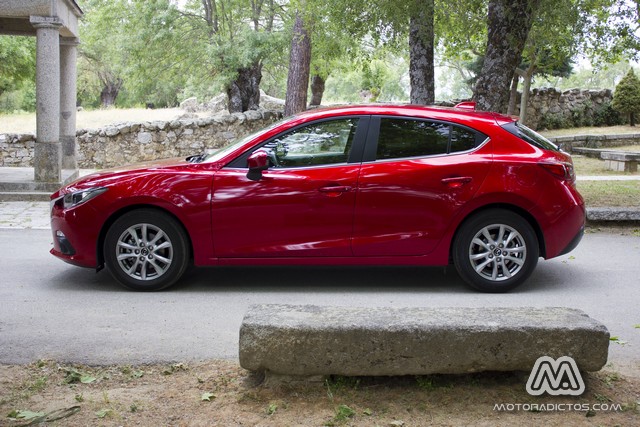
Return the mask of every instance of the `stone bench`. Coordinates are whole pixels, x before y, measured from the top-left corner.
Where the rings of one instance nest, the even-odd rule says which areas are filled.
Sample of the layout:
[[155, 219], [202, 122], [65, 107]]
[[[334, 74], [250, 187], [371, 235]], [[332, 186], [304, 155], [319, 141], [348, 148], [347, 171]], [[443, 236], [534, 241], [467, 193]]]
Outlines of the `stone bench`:
[[250, 307], [240, 328], [239, 357], [241, 366], [247, 370], [264, 372], [273, 378], [323, 375], [373, 376], [423, 375], [430, 374], [459, 374], [483, 371], [530, 371], [539, 356], [549, 356], [555, 359], [561, 356], [572, 356], [580, 369], [586, 371], [597, 371], [607, 363], [609, 340], [609, 333], [606, 327], [579, 310], [564, 308], [367, 308], [278, 305], [258, 305]]
[[600, 154], [600, 156], [605, 162], [605, 167], [608, 169], [621, 172], [637, 172], [638, 168], [638, 163], [640, 160], [640, 153], [626, 152], [605, 151]]

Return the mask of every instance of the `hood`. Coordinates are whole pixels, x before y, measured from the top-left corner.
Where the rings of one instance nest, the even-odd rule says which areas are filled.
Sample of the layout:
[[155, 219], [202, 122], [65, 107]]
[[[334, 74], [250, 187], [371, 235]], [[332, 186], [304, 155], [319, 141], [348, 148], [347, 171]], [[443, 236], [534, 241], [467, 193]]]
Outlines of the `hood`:
[[214, 170], [218, 168], [218, 165], [213, 163], [207, 164], [190, 163], [183, 158], [171, 158], [151, 161], [101, 170], [92, 174], [81, 177], [63, 187], [51, 196], [53, 198], [72, 192], [94, 187], [103, 187], [111, 185], [115, 183], [122, 184], [131, 179], [138, 178], [142, 175], [146, 175], [155, 174], [161, 172], [168, 172], [177, 171], [193, 167], [201, 167], [207, 170]]

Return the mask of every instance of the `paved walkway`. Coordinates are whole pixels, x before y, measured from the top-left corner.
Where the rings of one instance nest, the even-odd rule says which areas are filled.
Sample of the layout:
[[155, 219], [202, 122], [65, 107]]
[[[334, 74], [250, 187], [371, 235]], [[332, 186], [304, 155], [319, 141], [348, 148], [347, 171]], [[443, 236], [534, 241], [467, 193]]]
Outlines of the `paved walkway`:
[[19, 201], [11, 202], [0, 202], [0, 229], [12, 228], [25, 229], [50, 229], [49, 207], [49, 202]]
[[636, 181], [640, 180], [640, 175], [608, 175], [606, 176], [577, 176], [576, 179], [578, 181]]

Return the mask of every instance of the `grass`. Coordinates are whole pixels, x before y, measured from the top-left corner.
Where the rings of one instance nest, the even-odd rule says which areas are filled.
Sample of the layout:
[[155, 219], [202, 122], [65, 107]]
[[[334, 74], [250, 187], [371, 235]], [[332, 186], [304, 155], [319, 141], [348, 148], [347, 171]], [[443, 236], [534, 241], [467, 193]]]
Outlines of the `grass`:
[[640, 181], [578, 181], [577, 186], [578, 190], [585, 199], [586, 206], [593, 207], [640, 207]]
[[627, 145], [629, 146], [612, 147], [611, 150], [620, 151], [639, 152], [640, 154], [640, 145]]
[[569, 136], [576, 135], [598, 135], [621, 134], [633, 134], [637, 133], [640, 134], [640, 126], [634, 127], [626, 125], [619, 125], [621, 126], [599, 127], [590, 127], [578, 128], [560, 129], [540, 131], [541, 134], [547, 137]]
[[[572, 157], [576, 173], [578, 176], [595, 175], [639, 175], [639, 172], [629, 173], [631, 172], [621, 172], [610, 170], [605, 168], [605, 162], [604, 160], [578, 155], [573, 155]], [[640, 149], [640, 147], [636, 148]]]

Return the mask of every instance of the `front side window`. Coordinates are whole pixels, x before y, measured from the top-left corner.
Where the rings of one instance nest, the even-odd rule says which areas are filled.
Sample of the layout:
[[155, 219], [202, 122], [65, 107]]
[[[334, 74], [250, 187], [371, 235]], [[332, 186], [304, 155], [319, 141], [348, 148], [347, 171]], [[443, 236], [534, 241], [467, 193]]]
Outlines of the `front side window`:
[[347, 163], [352, 146], [358, 121], [357, 117], [314, 123], [297, 129], [274, 139], [262, 147], [268, 149], [271, 153], [272, 166], [278, 168], [314, 166]]

